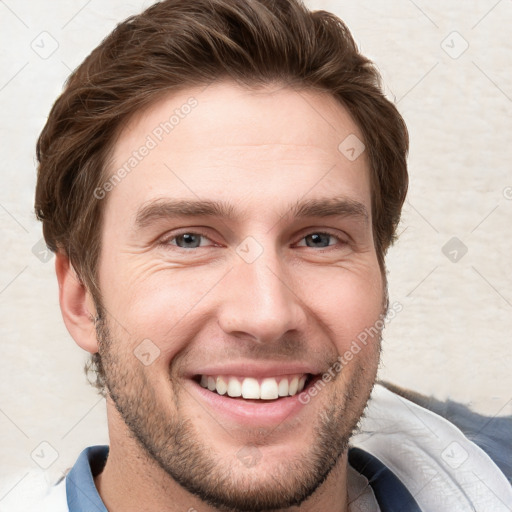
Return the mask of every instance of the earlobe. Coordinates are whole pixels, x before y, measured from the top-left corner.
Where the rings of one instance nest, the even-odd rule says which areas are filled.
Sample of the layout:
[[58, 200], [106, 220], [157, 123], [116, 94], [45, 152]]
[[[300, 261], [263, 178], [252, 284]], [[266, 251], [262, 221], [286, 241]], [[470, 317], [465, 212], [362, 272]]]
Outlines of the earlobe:
[[59, 298], [60, 306], [64, 322], [69, 332], [77, 344], [85, 350], [91, 353], [95, 353], [99, 350], [94, 322], [96, 312], [91, 294], [86, 287], [80, 280], [71, 264], [67, 255], [62, 252], [56, 254], [55, 268], [59, 286]]

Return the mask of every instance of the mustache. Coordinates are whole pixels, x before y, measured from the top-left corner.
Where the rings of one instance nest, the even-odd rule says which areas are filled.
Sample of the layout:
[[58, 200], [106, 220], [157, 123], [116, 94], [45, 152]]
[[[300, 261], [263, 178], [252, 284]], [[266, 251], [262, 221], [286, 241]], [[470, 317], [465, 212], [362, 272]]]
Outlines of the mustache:
[[181, 354], [176, 354], [171, 363], [171, 372], [181, 373], [178, 369], [194, 367], [198, 361], [206, 361], [210, 364], [219, 366], [228, 361], [245, 361], [277, 363], [307, 362], [312, 363], [315, 367], [327, 370], [338, 360], [339, 354], [334, 345], [327, 351], [325, 345], [318, 344], [317, 349], [311, 347], [308, 341], [303, 337], [291, 335], [272, 342], [263, 342], [246, 339], [224, 340], [213, 346], [206, 348], [200, 343], [187, 347]]

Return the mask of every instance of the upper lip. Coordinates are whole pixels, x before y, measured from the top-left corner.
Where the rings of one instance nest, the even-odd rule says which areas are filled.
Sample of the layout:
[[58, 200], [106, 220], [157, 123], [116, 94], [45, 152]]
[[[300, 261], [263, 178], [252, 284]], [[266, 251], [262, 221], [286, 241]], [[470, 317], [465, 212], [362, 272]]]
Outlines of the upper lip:
[[229, 375], [233, 376], [261, 378], [300, 374], [311, 374], [316, 375], [322, 371], [310, 363], [292, 362], [287, 363], [274, 361], [260, 362], [253, 362], [232, 362], [223, 364], [204, 366], [187, 373], [187, 377], [192, 378], [201, 375], [213, 376], [216, 375]]

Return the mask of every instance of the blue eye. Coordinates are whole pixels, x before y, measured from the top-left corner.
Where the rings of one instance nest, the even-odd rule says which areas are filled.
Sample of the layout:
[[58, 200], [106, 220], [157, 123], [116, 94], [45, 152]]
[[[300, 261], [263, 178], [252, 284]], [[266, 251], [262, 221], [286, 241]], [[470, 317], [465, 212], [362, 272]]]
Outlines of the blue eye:
[[321, 233], [315, 233], [305, 237], [307, 247], [326, 247], [330, 245], [329, 243], [331, 236], [327, 234]]
[[[164, 243], [166, 245], [172, 245], [184, 249], [192, 249], [214, 245], [208, 237], [199, 233], [193, 232], [185, 232], [167, 239]], [[314, 248], [325, 248], [333, 246], [337, 244], [343, 244], [345, 243], [336, 236], [329, 233], [321, 232], [314, 232], [303, 237], [297, 245], [300, 246]]]
[[202, 235], [194, 233], [184, 233], [177, 236], [172, 239], [174, 245], [178, 246], [178, 247], [187, 249], [200, 247], [202, 245], [201, 242], [205, 237]]
[[334, 243], [336, 243], [337, 238], [330, 234], [326, 233], [313, 233], [308, 235], [303, 238], [307, 247], [318, 247], [322, 248], [330, 246], [335, 244], [330, 243], [334, 238]]

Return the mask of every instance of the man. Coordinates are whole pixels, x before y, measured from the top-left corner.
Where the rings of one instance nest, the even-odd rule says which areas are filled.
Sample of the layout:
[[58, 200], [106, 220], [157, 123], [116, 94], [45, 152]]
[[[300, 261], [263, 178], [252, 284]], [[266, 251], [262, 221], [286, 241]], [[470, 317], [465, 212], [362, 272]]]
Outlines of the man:
[[394, 238], [407, 188], [407, 131], [399, 113], [383, 95], [375, 68], [357, 49], [345, 25], [330, 13], [309, 11], [296, 0], [166, 0], [119, 25], [73, 74], [52, 110], [37, 146], [39, 165], [35, 207], [49, 247], [55, 252], [63, 320], [77, 344], [92, 355], [90, 368], [107, 400], [110, 446], [87, 448], [64, 479], [36, 510], [105, 511], [207, 511], [510, 510], [512, 495], [505, 476], [486, 454], [447, 421], [378, 385], [367, 409], [378, 366], [383, 318], [396, 307], [388, 305], [384, 256]]

